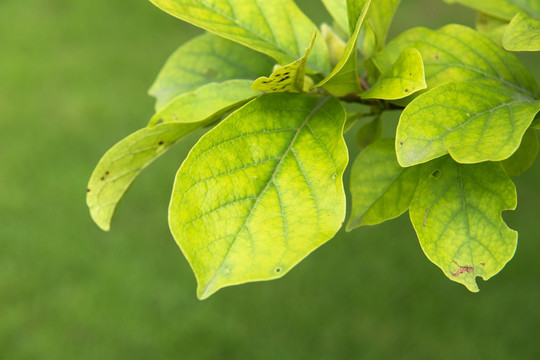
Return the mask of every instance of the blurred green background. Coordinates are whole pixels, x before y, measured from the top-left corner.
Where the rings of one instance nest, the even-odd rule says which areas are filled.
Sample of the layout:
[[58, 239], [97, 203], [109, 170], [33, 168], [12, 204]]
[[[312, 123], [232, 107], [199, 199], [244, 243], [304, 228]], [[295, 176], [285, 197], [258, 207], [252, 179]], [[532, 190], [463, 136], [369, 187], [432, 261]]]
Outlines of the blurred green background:
[[[153, 100], [145, 94], [165, 59], [181, 44], [201, 31], [163, 13], [146, 1], [0, 0], [0, 286], [0, 359], [540, 359], [540, 238], [538, 234], [540, 161], [518, 180], [519, 205], [517, 211], [504, 213], [509, 225], [521, 232], [516, 256], [499, 275], [487, 282], [480, 281], [481, 293], [471, 294], [462, 286], [448, 280], [423, 254], [406, 215], [380, 226], [359, 229], [351, 233], [342, 232], [280, 280], [224, 289], [203, 303], [195, 298], [195, 278], [168, 230], [166, 211], [174, 174], [198, 135], [190, 137], [143, 173], [120, 206], [111, 233], [102, 232], [91, 221], [85, 203], [86, 182], [101, 155], [117, 141], [144, 125], [152, 114]], [[402, 0], [391, 34], [419, 25], [435, 28], [449, 21], [473, 25], [473, 12], [435, 0]], [[318, 23], [329, 19], [318, 0], [305, 0], [298, 3]], [[523, 57], [540, 78], [540, 54]]]

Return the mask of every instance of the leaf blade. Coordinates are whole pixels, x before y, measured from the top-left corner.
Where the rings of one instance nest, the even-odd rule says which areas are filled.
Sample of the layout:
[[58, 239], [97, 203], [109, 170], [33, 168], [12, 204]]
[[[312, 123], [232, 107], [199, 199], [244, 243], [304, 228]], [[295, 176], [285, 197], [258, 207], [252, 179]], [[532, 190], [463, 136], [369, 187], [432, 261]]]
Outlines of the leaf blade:
[[[300, 57], [304, 53], [303, 45], [309, 42], [311, 31], [315, 26], [300, 10], [292, 0], [279, 0], [279, 5], [274, 2], [251, 0], [215, 0], [211, 2], [206, 0], [151, 0], [152, 3], [164, 11], [176, 17], [230, 40], [235, 41], [272, 57], [282, 64], [286, 64]], [[312, 56], [309, 62], [310, 67], [322, 73], [327, 73], [330, 67], [327, 50], [323, 40], [320, 36], [314, 47]]]
[[[182, 249], [196, 276], [198, 283], [198, 298], [205, 298], [225, 286], [280, 277], [313, 250], [331, 238], [341, 226], [345, 213], [345, 197], [341, 178], [348, 159], [346, 148], [342, 135], [345, 113], [340, 103], [334, 99], [297, 94], [277, 93], [262, 96], [233, 114], [200, 140], [190, 153], [177, 174], [169, 211], [169, 221], [172, 233]], [[236, 144], [234, 154], [225, 150], [232, 143]]]
[[489, 162], [471, 165], [456, 164], [449, 156], [431, 162], [419, 183], [417, 191], [409, 209], [411, 221], [418, 236], [422, 248], [427, 257], [442, 270], [448, 278], [464, 285], [473, 293], [479, 290], [475, 280], [478, 276], [486, 280], [497, 274], [514, 255], [517, 244], [517, 233], [505, 224], [501, 216], [502, 211], [515, 209], [517, 202], [515, 186], [499, 163]]
[[511, 51], [540, 51], [540, 19], [534, 18], [523, 12], [519, 12], [511, 21], [504, 33], [502, 42], [504, 49]]

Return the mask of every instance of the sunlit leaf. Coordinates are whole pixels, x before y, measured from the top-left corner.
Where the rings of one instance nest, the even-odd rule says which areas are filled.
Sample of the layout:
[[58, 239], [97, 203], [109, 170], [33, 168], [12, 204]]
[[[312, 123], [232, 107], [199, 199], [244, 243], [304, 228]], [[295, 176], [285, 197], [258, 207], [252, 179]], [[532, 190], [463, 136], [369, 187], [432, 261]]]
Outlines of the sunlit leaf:
[[424, 75], [424, 68], [421, 55], [417, 49], [405, 49], [402, 53], [393, 66], [383, 73], [372, 87], [360, 95], [364, 99], [375, 98], [389, 100], [401, 99], [426, 88], [427, 86]]
[[488, 162], [471, 165], [458, 164], [447, 156], [428, 164], [419, 184], [409, 210], [411, 220], [426, 256], [442, 270], [448, 278], [464, 285], [471, 291], [477, 292], [476, 276], [487, 280], [498, 273], [513, 256], [517, 245], [517, 232], [508, 228], [501, 218], [501, 211], [515, 209], [517, 202], [516, 190], [514, 185], [499, 163]]
[[261, 96], [234, 113], [205, 135], [192, 150], [177, 173], [169, 211], [169, 221], [171, 230], [195, 273], [198, 283], [198, 295], [202, 300], [223, 287], [251, 281], [266, 280], [281, 277], [312, 251], [334, 236], [341, 226], [345, 215], [345, 197], [342, 180], [342, 175], [348, 160], [348, 154], [342, 134], [345, 121], [344, 109], [337, 99], [303, 94], [278, 93]]
[[323, 3], [335, 22], [343, 32], [347, 32], [349, 29], [348, 22], [347, 5], [346, 0], [322, 0]]
[[396, 149], [399, 163], [405, 167], [425, 162], [448, 153], [459, 163], [473, 163], [485, 161], [499, 161], [510, 157], [518, 148], [523, 135], [540, 109], [540, 100], [534, 100], [523, 95], [512, 88], [501, 86], [495, 81], [482, 81], [447, 83], [421, 95], [410, 103], [402, 114], [397, 128]]
[[309, 55], [313, 47], [317, 32], [314, 31], [310, 42], [303, 56], [297, 60], [289, 64], [281, 66], [277, 66], [269, 77], [261, 77], [255, 80], [251, 88], [256, 91], [261, 91], [269, 93], [278, 92], [302, 92], [304, 88], [304, 84], [306, 65]]
[[316, 86], [324, 88], [336, 96], [343, 96], [352, 93], [357, 93], [361, 91], [358, 79], [357, 60], [357, 45], [358, 35], [362, 26], [365, 16], [371, 3], [371, 0], [367, 0], [364, 5], [363, 10], [358, 19], [356, 25], [356, 29], [349, 40], [344, 53], [341, 59], [329, 75], [318, 84]]
[[150, 94], [157, 98], [156, 105], [156, 110], [160, 110], [171, 100], [184, 93], [191, 92], [204, 85], [211, 83], [235, 79], [254, 79], [263, 74], [270, 72], [275, 62], [264, 54], [259, 53], [239, 44], [219, 37], [212, 34], [204, 34], [185, 43], [173, 53], [166, 63], [149, 91]]
[[539, 144], [537, 135], [535, 129], [529, 129], [524, 135], [519, 148], [511, 157], [503, 161], [502, 163], [508, 175], [513, 176], [519, 176], [528, 170], [533, 164], [537, 156], [539, 149]]
[[424, 63], [425, 75], [428, 88], [432, 88], [445, 83], [455, 81], [466, 81], [484, 79], [497, 80], [497, 87], [509, 87], [530, 97], [536, 97], [540, 91], [533, 76], [514, 55], [502, 49], [484, 35], [464, 26], [452, 24], [435, 31], [422, 28], [416, 28], [405, 32], [390, 42], [384, 50], [375, 56], [375, 63], [382, 73], [391, 68], [401, 52], [408, 48], [414, 48], [420, 51]]
[[106, 231], [110, 229], [111, 220], [118, 204], [132, 183], [139, 174], [143, 170], [151, 163], [184, 137], [204, 125], [206, 121], [196, 123], [168, 123], [142, 129], [134, 133], [122, 140], [114, 146], [101, 158], [90, 179], [87, 191], [87, 202], [92, 218], [100, 228]]
[[519, 12], [512, 20], [505, 31], [502, 43], [503, 43], [504, 48], [510, 51], [540, 51], [540, 19], [534, 18], [523, 12]]
[[[301, 11], [292, 0], [269, 1], [247, 0], [151, 0], [155, 5], [172, 15], [225, 38], [232, 40], [273, 57], [281, 64], [287, 64], [302, 56], [305, 51], [305, 45], [309, 43], [312, 31], [315, 26]], [[329, 59], [326, 46], [321, 36], [317, 38], [308, 65], [315, 70], [324, 73], [328, 73], [330, 69]]]
[[352, 207], [351, 216], [347, 225], [347, 231], [363, 225], [374, 225], [399, 216], [408, 209], [416, 189], [422, 166], [403, 168], [397, 162], [394, 145], [394, 139], [385, 138], [375, 142], [362, 151], [355, 160], [351, 170], [350, 186], [352, 201]]
[[231, 80], [220, 83], [211, 83], [200, 87], [193, 91], [185, 93], [175, 98], [153, 116], [150, 121], [149, 126], [164, 122], [178, 122], [189, 123], [211, 118], [216, 120], [227, 112], [245, 103], [260, 93], [251, 89], [251, 80]]

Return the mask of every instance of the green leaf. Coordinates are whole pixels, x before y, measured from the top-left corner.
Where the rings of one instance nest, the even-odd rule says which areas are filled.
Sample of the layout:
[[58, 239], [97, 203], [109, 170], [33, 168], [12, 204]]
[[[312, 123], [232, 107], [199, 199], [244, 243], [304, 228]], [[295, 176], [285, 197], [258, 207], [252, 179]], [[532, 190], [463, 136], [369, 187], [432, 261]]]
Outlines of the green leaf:
[[537, 135], [534, 129], [528, 129], [524, 135], [520, 146], [516, 152], [509, 158], [503, 161], [502, 164], [509, 176], [519, 176], [528, 170], [533, 164], [537, 156], [539, 149], [539, 144]]
[[[384, 48], [388, 31], [395, 13], [401, 1], [402, 0], [372, 0], [373, 2], [366, 19], [366, 26], [364, 31], [361, 35], [360, 45], [362, 43], [362, 50], [366, 57], [371, 57], [375, 52]], [[368, 45], [373, 42], [375, 43], [372, 45]], [[359, 2], [363, 2], [366, 0], [362, 0]]]
[[348, 154], [342, 133], [346, 114], [339, 101], [333, 98], [287, 93], [276, 93], [261, 96], [234, 113], [200, 139], [178, 171], [170, 204], [169, 219], [171, 231], [193, 269], [198, 282], [197, 297], [204, 299], [223, 287], [252, 281], [267, 280], [281, 277], [311, 252], [334, 236], [341, 226], [345, 215], [345, 196], [341, 179], [348, 160]]
[[297, 60], [289, 64], [282, 66], [277, 66], [269, 77], [259, 77], [252, 85], [252, 89], [256, 91], [263, 91], [268, 93], [277, 92], [302, 92], [304, 89], [304, 84], [306, 65], [309, 55], [313, 47], [316, 38], [317, 32], [314, 31], [310, 42], [303, 56]]
[[444, 157], [429, 164], [421, 179], [409, 210], [411, 221], [417, 234], [424, 252], [431, 261], [441, 268], [448, 278], [464, 285], [472, 292], [479, 291], [475, 278], [479, 276], [486, 280], [498, 273], [513, 256], [517, 245], [517, 232], [508, 228], [501, 218], [502, 210], [514, 210], [518, 202], [514, 185], [499, 163], [489, 162], [471, 165], [456, 164], [450, 157]]
[[[295, 4], [293, 0], [281, 0], [277, 3], [273, 1], [241, 0], [151, 0], [152, 3], [171, 15], [223, 37], [237, 42], [270, 56], [277, 60], [281, 64], [287, 64], [302, 56], [304, 52], [304, 47], [310, 40], [312, 31], [315, 26], [301, 11]], [[325, 43], [320, 36], [315, 43], [308, 65], [320, 73], [328, 73], [330, 69], [329, 59]]]
[[535, 119], [532, 124], [531, 127], [536, 129], [540, 130], [540, 113], [538, 113], [535, 118]]
[[321, 24], [321, 32], [324, 39], [327, 45], [330, 57], [330, 61], [332, 65], [337, 65], [345, 52], [346, 47], [346, 43], [339, 37], [339, 35], [334, 32], [332, 28], [325, 24]]
[[[348, 20], [349, 30], [351, 37], [354, 36], [358, 21], [362, 15], [362, 13], [367, 11], [366, 0], [346, 0], [347, 10], [347, 16]], [[362, 11], [365, 7], [366, 11]], [[370, 1], [372, 0], [367, 0]]]
[[505, 30], [508, 25], [508, 22], [484, 13], [478, 12], [476, 19], [476, 30], [485, 35], [500, 46], [502, 46], [502, 40]]
[[151, 163], [184, 137], [207, 123], [205, 122], [184, 124], [180, 123], [168, 123], [142, 129], [132, 134], [119, 142], [106, 152], [97, 165], [89, 181], [87, 192], [87, 202], [92, 218], [99, 227], [105, 231], [109, 230], [112, 217], [118, 204], [137, 176]]
[[176, 50], [167, 61], [148, 93], [157, 98], [156, 110], [160, 110], [171, 100], [184, 93], [192, 91], [206, 84], [235, 79], [254, 79], [262, 74], [269, 73], [274, 65], [274, 61], [268, 57], [243, 46], [211, 34], [204, 34], [189, 41]]
[[435, 31], [422, 28], [416, 28], [405, 32], [390, 42], [384, 50], [375, 56], [375, 63], [382, 73], [390, 69], [401, 52], [408, 48], [415, 48], [420, 51], [424, 63], [425, 75], [428, 88], [432, 88], [448, 82], [487, 79], [496, 80], [499, 86], [509, 87], [530, 97], [536, 97], [540, 90], [534, 78], [524, 65], [512, 54], [505, 51], [499, 47], [484, 35], [464, 26], [458, 25], [449, 25]]
[[322, 0], [324, 5], [336, 23], [344, 33], [349, 29], [348, 23], [348, 19], [347, 6], [346, 0]]
[[381, 138], [382, 134], [382, 123], [380, 115], [376, 115], [373, 120], [363, 125], [358, 131], [356, 137], [356, 142], [360, 149], [364, 149], [375, 141]]
[[358, 81], [357, 58], [357, 44], [358, 36], [366, 14], [372, 1], [368, 0], [364, 5], [363, 10], [356, 24], [356, 29], [348, 42], [344, 53], [341, 59], [329, 75], [318, 84], [315, 86], [324, 88], [336, 96], [344, 96], [351, 93], [357, 93], [361, 91], [361, 88]]
[[374, 225], [399, 216], [408, 209], [418, 183], [421, 166], [402, 168], [397, 162], [394, 145], [394, 139], [385, 138], [375, 142], [362, 151], [355, 160], [351, 170], [350, 186], [352, 201], [352, 207], [351, 216], [347, 225], [347, 231], [363, 225]]
[[406, 107], [402, 114], [397, 128], [396, 149], [399, 162], [402, 166], [409, 166], [425, 162], [448, 153], [459, 163], [473, 163], [485, 161], [501, 161], [511, 156], [518, 148], [523, 135], [540, 109], [540, 100], [534, 100], [524, 96], [510, 87], [501, 86], [498, 82], [490, 80], [482, 81], [447, 83], [419, 96]]
[[361, 94], [361, 98], [368, 99], [373, 98], [389, 100], [401, 99], [427, 87], [424, 75], [424, 68], [421, 55], [419, 51], [415, 49], [405, 49], [391, 68], [386, 71], [381, 75], [376, 83], [372, 87]]
[[502, 42], [505, 49], [511, 51], [540, 51], [540, 20], [532, 17], [523, 12], [519, 12], [512, 20], [504, 33], [503, 42]]
[[197, 122], [205, 119], [212, 120], [216, 120], [229, 111], [242, 105], [260, 93], [251, 89], [252, 80], [230, 80], [220, 83], [211, 83], [200, 87], [193, 91], [186, 93], [180, 95], [171, 101], [161, 110], [156, 113], [150, 120], [149, 127], [162, 122], [175, 122], [188, 123]]
[[[515, 4], [520, 1], [512, 0], [444, 0], [448, 3], [458, 3], [476, 10], [504, 20], [510, 20], [519, 10], [520, 12], [520, 7]], [[535, 0], [529, 0], [532, 1], [537, 1]]]

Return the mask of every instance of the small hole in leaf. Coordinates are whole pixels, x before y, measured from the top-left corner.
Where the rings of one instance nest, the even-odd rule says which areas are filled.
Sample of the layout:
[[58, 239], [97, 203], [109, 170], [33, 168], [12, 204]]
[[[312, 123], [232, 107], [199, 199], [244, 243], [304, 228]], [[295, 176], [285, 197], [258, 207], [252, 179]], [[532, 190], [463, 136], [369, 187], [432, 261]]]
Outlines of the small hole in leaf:
[[409, 92], [409, 88], [408, 90], [407, 88], [403, 91], [408, 92]]
[[335, 172], [332, 176], [334, 180], [335, 178], [336, 180], [337, 175]]
[[165, 121], [161, 118], [159, 119], [155, 122], [155, 125], [158, 125], [164, 122]]
[[431, 175], [432, 176], [435, 178], [438, 178], [440, 176], [440, 172], [437, 168], [437, 170], [433, 171]]
[[275, 270], [276, 273], [279, 273], [283, 270], [279, 267], [277, 267]]
[[403, 144], [404, 143], [400, 141], [399, 143], [402, 147]]

